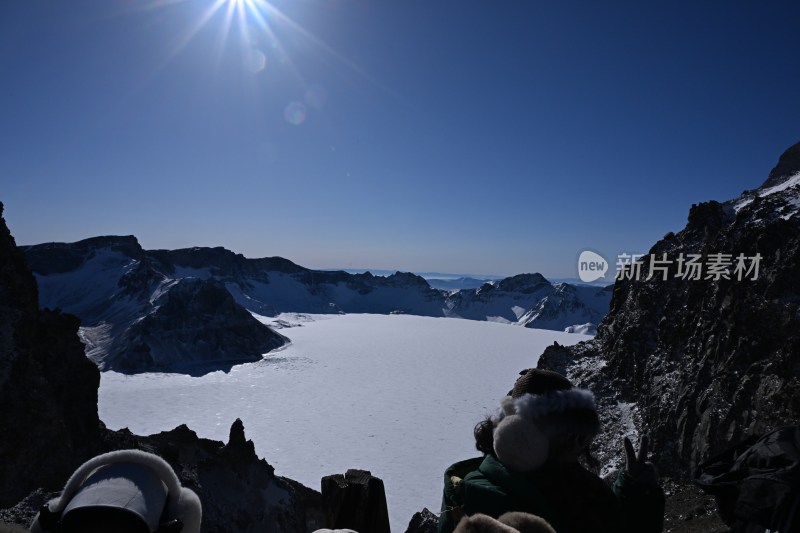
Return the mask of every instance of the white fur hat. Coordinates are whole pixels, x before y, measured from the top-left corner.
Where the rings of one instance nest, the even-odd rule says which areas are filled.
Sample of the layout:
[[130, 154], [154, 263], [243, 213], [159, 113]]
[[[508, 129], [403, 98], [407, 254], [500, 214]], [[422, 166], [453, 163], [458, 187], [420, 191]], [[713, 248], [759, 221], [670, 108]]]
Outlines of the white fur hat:
[[60, 496], [48, 502], [36, 516], [30, 527], [32, 533], [58, 530], [74, 516], [98, 509], [112, 509], [126, 513], [152, 532], [172, 530], [168, 526], [182, 523], [182, 533], [199, 533], [202, 516], [202, 506], [195, 492], [181, 486], [178, 478], [168, 463], [156, 455], [137, 450], [121, 450], [94, 457], [79, 467], [70, 478]]

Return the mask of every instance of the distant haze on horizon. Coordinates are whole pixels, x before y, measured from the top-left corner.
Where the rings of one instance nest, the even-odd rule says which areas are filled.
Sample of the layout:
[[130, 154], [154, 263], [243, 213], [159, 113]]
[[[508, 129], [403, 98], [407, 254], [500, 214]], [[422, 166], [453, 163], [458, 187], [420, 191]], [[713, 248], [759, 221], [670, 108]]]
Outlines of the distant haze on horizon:
[[0, 195], [8, 224], [18, 243], [71, 242], [98, 235], [135, 235], [145, 249], [220, 246], [249, 257], [281, 256], [308, 268], [365, 268], [503, 276], [534, 271], [553, 278], [575, 278], [578, 253], [589, 248], [613, 263], [618, 253], [644, 253], [666, 233], [683, 229], [691, 203], [729, 199], [760, 185], [784, 149], [800, 140], [796, 27], [800, 6], [797, 2], [613, 2], [423, 1], [297, 0], [43, 0], [0, 4]]

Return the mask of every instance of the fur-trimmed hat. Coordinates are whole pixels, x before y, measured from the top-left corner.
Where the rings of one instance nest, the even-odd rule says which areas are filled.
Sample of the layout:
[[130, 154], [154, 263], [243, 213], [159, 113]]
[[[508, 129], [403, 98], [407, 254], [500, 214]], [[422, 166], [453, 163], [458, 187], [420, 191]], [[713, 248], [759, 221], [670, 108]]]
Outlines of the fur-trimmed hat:
[[79, 523], [98, 519], [126, 517], [139, 530], [153, 532], [181, 531], [185, 533], [199, 533], [202, 516], [202, 506], [195, 492], [181, 486], [178, 478], [169, 464], [157, 455], [137, 450], [119, 450], [94, 457], [79, 467], [70, 478], [60, 496], [48, 502], [36, 516], [30, 527], [31, 533], [55, 532], [73, 529]]
[[555, 372], [538, 369], [530, 369], [518, 378], [512, 390], [501, 402], [501, 409], [493, 421], [494, 426], [493, 445], [498, 459], [505, 465], [513, 470], [526, 472], [538, 469], [549, 457], [551, 440], [558, 435], [595, 436], [599, 430], [599, 422], [594, 396], [590, 391], [574, 387], [567, 378]]
[[546, 520], [538, 516], [522, 512], [508, 512], [496, 519], [482, 514], [476, 514], [462, 519], [457, 526], [454, 533], [555, 533], [555, 531]]

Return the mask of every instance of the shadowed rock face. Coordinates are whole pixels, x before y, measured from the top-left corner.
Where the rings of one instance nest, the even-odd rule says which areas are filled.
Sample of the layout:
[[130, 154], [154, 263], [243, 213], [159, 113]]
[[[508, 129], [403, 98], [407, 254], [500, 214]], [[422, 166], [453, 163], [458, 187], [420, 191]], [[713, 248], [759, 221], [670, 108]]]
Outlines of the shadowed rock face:
[[184, 424], [170, 431], [144, 437], [136, 436], [124, 429], [109, 436], [109, 443], [114, 449], [131, 448], [142, 449], [159, 455], [169, 462], [181, 479], [182, 483], [197, 493], [203, 505], [203, 533], [212, 533], [273, 531], [291, 533], [303, 533], [321, 526], [320, 494], [294, 481], [274, 475], [273, 467], [263, 459], [257, 458], [253, 442], [246, 439], [243, 424], [238, 418], [232, 425], [227, 443], [200, 438]]
[[767, 180], [761, 187], [771, 187], [778, 184], [786, 177], [800, 172], [800, 142], [787, 149], [781, 156], [777, 164], [770, 173]]
[[42, 483], [63, 483], [78, 461], [88, 457], [94, 449], [90, 442], [98, 439], [100, 426], [97, 412], [97, 391], [99, 384], [99, 371], [85, 356], [77, 334], [79, 323], [74, 316], [38, 309], [36, 283], [23, 255], [18, 249], [2, 217], [2, 204], [0, 204], [0, 411], [0, 508], [15, 503]]
[[49, 243], [41, 245], [23, 248], [27, 260], [32, 270], [44, 275], [67, 272], [78, 268], [96, 249], [107, 248], [131, 258], [139, 260], [144, 259], [144, 251], [134, 236], [101, 236], [83, 240], [73, 244], [61, 243]]
[[258, 360], [266, 353], [283, 345], [286, 339], [258, 321], [242, 307], [238, 305], [222, 283], [212, 278], [208, 279], [186, 278], [178, 282], [156, 302], [156, 309], [132, 325], [117, 341], [119, 347], [113, 350], [115, 355], [111, 368], [127, 371], [140, 371], [161, 368], [178, 368], [182, 364], [191, 366], [200, 363], [219, 364]]
[[196, 269], [209, 268], [214, 276], [235, 280], [243, 276], [247, 276], [255, 278], [263, 277], [263, 273], [268, 271], [288, 273], [297, 273], [308, 272], [308, 270], [286, 259], [279, 257], [252, 259], [245, 258], [242, 254], [236, 254], [222, 247], [209, 248], [205, 247], [192, 248], [173, 250], [157, 250], [147, 251], [148, 255], [162, 263], [166, 273], [174, 273], [176, 267], [194, 268]]
[[498, 285], [499, 289], [507, 291], [516, 291], [525, 294], [533, 293], [549, 286], [551, 283], [540, 274], [521, 274], [501, 280]]
[[671, 265], [667, 281], [660, 278], [616, 281], [609, 313], [600, 324], [596, 338], [571, 348], [550, 347], [541, 358], [538, 366], [562, 369], [582, 383], [596, 385], [605, 397], [612, 429], [620, 432], [620, 425], [611, 420], [620, 416], [619, 404], [635, 404], [634, 423], [640, 416], [642, 429], [651, 436], [661, 471], [672, 476], [689, 476], [699, 462], [745, 436], [761, 433], [777, 426], [796, 423], [800, 414], [800, 217], [797, 213], [800, 185], [772, 193], [767, 192], [800, 171], [799, 144], [786, 152], [768, 180], [759, 188], [727, 203], [709, 202], [692, 206], [685, 229], [656, 243], [649, 253], [675, 260], [681, 254], [701, 254], [705, 263], [710, 254], [723, 253], [750, 257], [761, 254], [760, 269], [757, 279], [677, 280], [677, 264]]
[[[191, 488], [200, 498], [203, 509], [202, 532], [207, 533], [255, 533], [265, 531], [280, 533], [305, 533], [323, 526], [324, 517], [322, 513], [320, 494], [292, 480], [276, 476], [272, 466], [256, 456], [253, 443], [245, 438], [243, 423], [237, 419], [232, 426], [228, 443], [200, 438], [184, 424], [172, 430], [144, 437], [131, 434], [128, 430], [106, 431], [101, 440], [94, 443], [101, 447], [93, 455], [119, 449], [138, 449], [159, 455], [171, 465], [185, 487]], [[0, 510], [0, 521], [28, 525], [44, 503], [58, 495], [70, 472], [66, 476], [53, 483], [36, 485], [42, 487], [27, 494], [13, 507]]]

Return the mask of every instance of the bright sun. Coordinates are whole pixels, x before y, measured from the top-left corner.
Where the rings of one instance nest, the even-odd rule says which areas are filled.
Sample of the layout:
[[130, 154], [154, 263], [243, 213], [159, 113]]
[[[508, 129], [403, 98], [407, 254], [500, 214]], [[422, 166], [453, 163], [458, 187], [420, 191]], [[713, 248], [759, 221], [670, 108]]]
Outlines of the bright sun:
[[200, 30], [204, 28], [219, 13], [223, 15], [223, 19], [220, 35], [220, 47], [224, 47], [226, 43], [235, 19], [238, 31], [246, 41], [250, 41], [254, 30], [264, 32], [271, 42], [278, 42], [269, 24], [286, 24], [297, 30], [304, 31], [300, 27], [266, 0], [214, 0], [191, 25], [181, 37], [177, 45], [169, 55], [168, 61], [180, 53]]
[[[282, 34], [292, 33], [314, 46], [322, 55], [332, 59], [382, 89], [388, 90], [370, 76], [358, 66], [334, 50], [276, 7], [268, 0], [207, 0], [207, 6], [199, 11], [197, 17], [178, 38], [175, 46], [158, 68], [162, 68], [183, 51], [199, 32], [213, 21], [214, 26], [219, 23], [218, 57], [221, 57], [235, 23], [235, 29], [242, 41], [243, 64], [256, 74], [265, 68], [267, 50], [261, 50], [262, 45], [256, 43], [267, 43], [269, 53], [277, 55], [281, 64], [286, 64], [301, 84], [306, 85], [298, 70], [286, 53], [272, 28], [280, 28]], [[176, 3], [182, 3], [189, 0], [153, 0], [152, 7], [160, 7]]]

